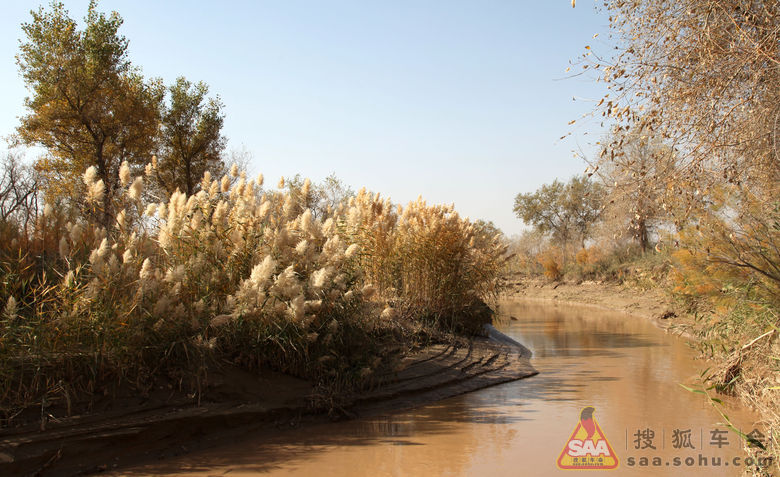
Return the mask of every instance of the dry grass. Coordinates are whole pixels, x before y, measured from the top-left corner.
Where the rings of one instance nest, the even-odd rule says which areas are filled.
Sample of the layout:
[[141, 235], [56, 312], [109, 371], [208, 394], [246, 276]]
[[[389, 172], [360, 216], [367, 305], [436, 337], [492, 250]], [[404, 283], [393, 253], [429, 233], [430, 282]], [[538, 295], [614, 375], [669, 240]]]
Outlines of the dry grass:
[[350, 202], [343, 229], [346, 239], [360, 245], [359, 267], [363, 272], [366, 285], [376, 289], [380, 298], [387, 306], [381, 315], [388, 319], [397, 316], [410, 317], [450, 329], [474, 331], [482, 325], [475, 308], [484, 300], [497, 296], [502, 284], [501, 279], [507, 248], [499, 236], [493, 236], [457, 214], [451, 206], [429, 206], [420, 198], [404, 207], [393, 205], [387, 200], [362, 190]]
[[[251, 180], [235, 167], [223, 178], [203, 177], [200, 192], [190, 197], [176, 191], [167, 201], [151, 202], [144, 198], [144, 175], [132, 177], [127, 167], [120, 174], [123, 189], [112, 209], [119, 211], [110, 231], [98, 226], [93, 217], [99, 216], [103, 188], [91, 169], [84, 175], [85, 208], [46, 207], [27, 230], [18, 223], [3, 222], [0, 250], [0, 407], [7, 422], [21, 409], [58, 402], [63, 404], [101, 394], [121, 384], [145, 393], [158, 378], [175, 379], [198, 389], [210, 363], [223, 358], [248, 368], [267, 366], [323, 383], [360, 382], [377, 370], [391, 342], [408, 340], [414, 325], [400, 325], [401, 321], [474, 329], [466, 317], [478, 302], [496, 293], [504, 249], [496, 238], [483, 236], [449, 207], [428, 206], [420, 200], [402, 209], [363, 191], [349, 203], [312, 215], [310, 181], [280, 190], [264, 190], [261, 177]], [[154, 164], [148, 165], [146, 175], [153, 174]]]

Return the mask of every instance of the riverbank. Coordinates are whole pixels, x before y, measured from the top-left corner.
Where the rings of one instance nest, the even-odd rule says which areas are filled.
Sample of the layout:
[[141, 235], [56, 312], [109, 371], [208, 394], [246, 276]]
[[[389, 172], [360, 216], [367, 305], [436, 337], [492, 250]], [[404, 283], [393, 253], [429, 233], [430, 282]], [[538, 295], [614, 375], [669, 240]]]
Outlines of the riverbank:
[[[649, 287], [606, 281], [554, 282], [541, 278], [527, 278], [512, 281], [505, 294], [506, 298], [545, 303], [584, 306], [602, 310], [615, 311], [646, 319], [667, 332], [682, 337], [699, 349], [699, 359], [703, 358], [701, 382], [697, 387], [707, 387], [713, 395], [722, 393], [734, 397], [761, 416], [767, 432], [766, 451], [750, 446], [749, 453], [756, 458], [771, 458], [775, 463], [772, 469], [755, 470], [754, 475], [780, 475], [779, 458], [777, 442], [780, 425], [780, 412], [776, 395], [780, 381], [777, 357], [773, 363], [765, 356], [776, 356], [780, 345], [775, 329], [755, 331], [755, 337], [721, 339], [707, 329], [720, 327], [728, 330], [727, 319], [717, 325], [718, 317], [704, 311], [697, 319], [697, 313], [686, 309], [685, 304], [675, 301], [663, 286]], [[734, 332], [738, 331], [744, 334], [744, 330], [737, 328]], [[713, 352], [713, 344], [717, 344], [717, 350]]]
[[[143, 403], [117, 402], [109, 409], [87, 415], [69, 417], [49, 422], [44, 431], [39, 424], [4, 430], [0, 439], [0, 475], [66, 475], [101, 472], [110, 469], [190, 452], [252, 432], [277, 432], [309, 423], [326, 421], [334, 416], [312, 408], [316, 391], [310, 382], [269, 371], [251, 373], [226, 364], [213, 372], [198, 402], [181, 398], [163, 399], [162, 394], [176, 395], [172, 390], [163, 390]], [[414, 407], [490, 386], [531, 376], [538, 372], [529, 364], [529, 350], [505, 340], [477, 337], [469, 339], [458, 339], [451, 343], [431, 345], [410, 353], [393, 369], [380, 376], [367, 388], [351, 397], [350, 402], [339, 408], [339, 417], [361, 417]]]
[[[628, 458], [651, 454], [669, 462], [699, 453], [726, 459], [743, 455], [741, 442], [731, 434], [728, 446], [711, 448], [706, 442], [718, 416], [699, 394], [688, 393], [677, 384], [696, 385], [702, 363], [694, 359], [695, 353], [683, 340], [663, 332], [647, 320], [591, 308], [521, 300], [501, 302], [501, 313], [519, 318], [496, 326], [534, 351], [532, 364], [540, 373], [532, 378], [507, 383], [409, 410], [365, 418], [308, 425], [281, 433], [273, 431], [226, 441], [206, 451], [120, 469], [107, 475], [145, 477], [150, 475], [192, 477], [238, 475], [360, 477], [369, 472], [376, 475], [462, 475], [515, 476], [531, 465], [535, 476], [560, 476], [556, 462], [584, 406], [593, 405], [598, 422], [620, 459], [619, 475], [668, 476], [670, 467], [628, 466]], [[730, 469], [694, 466], [671, 467], [690, 476], [741, 475], [741, 469], [730, 465]], [[672, 429], [683, 426], [694, 429], [696, 450], [677, 450], [671, 444]], [[733, 400], [725, 399], [730, 418], [743, 429], [752, 430], [756, 417], [742, 407], [732, 407]], [[656, 450], [635, 451], [632, 434], [639, 428], [654, 428]]]
[[666, 331], [690, 338], [694, 338], [685, 330], [693, 319], [669, 295], [660, 288], [641, 289], [637, 287], [614, 282], [594, 281], [568, 282], [554, 282], [541, 278], [529, 278], [511, 281], [504, 297], [535, 301], [563, 303], [625, 313], [647, 319]]

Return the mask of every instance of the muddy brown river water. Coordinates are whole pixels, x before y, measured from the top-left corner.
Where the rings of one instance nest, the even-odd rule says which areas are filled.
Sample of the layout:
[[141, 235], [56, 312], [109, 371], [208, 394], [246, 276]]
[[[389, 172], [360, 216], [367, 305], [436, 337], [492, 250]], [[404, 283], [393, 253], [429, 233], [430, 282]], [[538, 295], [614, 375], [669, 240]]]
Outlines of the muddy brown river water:
[[[590, 308], [516, 301], [502, 304], [502, 315], [517, 317], [517, 321], [506, 319], [498, 328], [533, 350], [533, 363], [540, 375], [467, 394], [409, 411], [381, 417], [317, 425], [225, 443], [221, 446], [148, 465], [123, 470], [119, 475], [255, 475], [348, 476], [413, 475], [535, 476], [558, 475], [742, 475], [745, 457], [742, 440], [725, 426], [722, 417], [703, 396], [686, 391], [678, 384], [699, 385], [698, 377], [706, 363], [694, 360], [696, 354], [683, 340], [665, 333], [644, 319]], [[560, 470], [556, 464], [586, 405], [595, 408], [594, 416], [619, 462], [617, 470]], [[753, 431], [755, 415], [726, 401], [724, 411], [746, 433]]]

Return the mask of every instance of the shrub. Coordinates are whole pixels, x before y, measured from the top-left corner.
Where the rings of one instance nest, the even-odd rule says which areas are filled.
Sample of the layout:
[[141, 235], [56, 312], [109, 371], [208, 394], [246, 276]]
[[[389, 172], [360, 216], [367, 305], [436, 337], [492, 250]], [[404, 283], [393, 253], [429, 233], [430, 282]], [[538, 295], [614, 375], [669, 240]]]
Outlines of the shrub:
[[550, 280], [557, 281], [561, 279], [563, 275], [563, 272], [559, 257], [561, 254], [559, 250], [555, 248], [550, 248], [539, 254], [537, 258], [538, 261], [542, 266], [544, 270], [544, 276]]

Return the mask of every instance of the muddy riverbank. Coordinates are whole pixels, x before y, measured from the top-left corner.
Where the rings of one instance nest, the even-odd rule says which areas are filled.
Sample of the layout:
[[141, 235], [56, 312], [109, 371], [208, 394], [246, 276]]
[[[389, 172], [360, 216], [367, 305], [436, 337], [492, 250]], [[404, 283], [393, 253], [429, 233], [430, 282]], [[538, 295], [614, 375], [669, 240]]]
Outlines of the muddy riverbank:
[[[366, 475], [464, 475], [515, 476], [531, 472], [537, 476], [562, 476], [570, 474], [555, 465], [585, 406], [595, 407], [594, 416], [621, 463], [615, 475], [659, 476], [692, 475], [707, 476], [742, 476], [744, 459], [743, 441], [723, 425], [721, 416], [703, 396], [686, 391], [681, 385], [699, 387], [702, 362], [697, 362], [685, 340], [661, 331], [646, 319], [609, 311], [594, 312], [594, 308], [514, 299], [500, 304], [501, 312], [518, 320], [502, 320], [495, 326], [533, 351], [532, 365], [540, 371], [537, 376], [482, 389], [400, 412], [380, 413], [374, 416], [337, 422], [317, 423], [284, 432], [249, 433], [204, 451], [154, 462], [141, 463], [109, 473], [113, 476], [250, 476], [255, 475], [356, 477]], [[748, 433], [755, 427], [766, 432], [754, 415], [724, 397], [724, 409], [737, 427]], [[675, 431], [690, 433], [690, 447], [675, 447]], [[711, 443], [713, 431], [727, 441]]]
[[528, 301], [537, 301], [541, 303], [555, 303], [588, 307], [622, 313], [647, 319], [651, 321], [657, 326], [675, 334], [690, 338], [685, 329], [692, 319], [668, 294], [659, 288], [641, 289], [637, 287], [617, 283], [596, 281], [566, 282], [553, 282], [538, 278], [514, 280], [505, 293], [505, 299], [518, 299]]
[[[213, 376], [199, 403], [179, 401], [167, 402], [159, 399], [142, 404], [130, 404], [95, 414], [60, 419], [49, 423], [42, 432], [39, 424], [1, 431], [0, 436], [0, 475], [67, 475], [97, 472], [186, 453], [251, 432], [270, 432], [298, 427], [308, 423], [327, 422], [331, 417], [311, 409], [312, 386], [308, 382], [278, 373], [266, 372], [256, 375], [227, 365]], [[390, 370], [371, 387], [356, 395], [349, 405], [340, 409], [341, 417], [362, 417], [410, 408], [498, 384], [531, 376], [538, 372], [530, 365], [528, 350], [505, 340], [474, 338], [455, 344], [433, 345], [414, 352], [402, 360], [396, 369]]]

